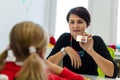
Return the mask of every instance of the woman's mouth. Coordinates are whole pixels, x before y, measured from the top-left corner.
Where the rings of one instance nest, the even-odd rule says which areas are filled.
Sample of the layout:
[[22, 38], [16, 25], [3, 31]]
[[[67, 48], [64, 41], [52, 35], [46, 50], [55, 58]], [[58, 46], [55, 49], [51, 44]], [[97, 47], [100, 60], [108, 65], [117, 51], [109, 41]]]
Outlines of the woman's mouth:
[[80, 30], [73, 30], [73, 32], [77, 32], [76, 33], [80, 32]]

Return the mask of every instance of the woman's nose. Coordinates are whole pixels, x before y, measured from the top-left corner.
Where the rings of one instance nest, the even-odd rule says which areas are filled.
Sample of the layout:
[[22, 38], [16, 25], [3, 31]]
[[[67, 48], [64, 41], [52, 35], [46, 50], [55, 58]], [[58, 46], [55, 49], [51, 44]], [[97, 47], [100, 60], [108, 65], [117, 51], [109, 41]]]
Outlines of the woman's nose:
[[75, 23], [74, 26], [75, 27], [77, 28], [78, 27], [78, 23]]

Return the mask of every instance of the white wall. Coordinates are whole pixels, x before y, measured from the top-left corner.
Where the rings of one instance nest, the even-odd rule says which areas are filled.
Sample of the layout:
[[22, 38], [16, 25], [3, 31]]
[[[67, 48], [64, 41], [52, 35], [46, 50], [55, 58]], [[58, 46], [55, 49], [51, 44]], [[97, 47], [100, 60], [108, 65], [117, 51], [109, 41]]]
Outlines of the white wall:
[[45, 0], [11, 0], [13, 1], [9, 0], [0, 0], [0, 52], [4, 50], [7, 46], [9, 43], [9, 33], [14, 24], [16, 24], [18, 22], [26, 20], [34, 21], [35, 22], [42, 25], [43, 27], [45, 23], [44, 21], [45, 17], [44, 18], [45, 14], [44, 15], [45, 11]]
[[[89, 0], [88, 10], [90, 11], [91, 17], [92, 19], [91, 24], [88, 30], [88, 34], [89, 33], [93, 35], [98, 35], [102, 37], [106, 44], [116, 44], [117, 34], [116, 36], [117, 32], [117, 12], [118, 0]], [[58, 36], [58, 32], [56, 35], [55, 33], [55, 37]], [[56, 23], [58, 24], [61, 22]], [[63, 13], [62, 10], [61, 13]], [[56, 27], [58, 27], [57, 25]]]
[[92, 22], [90, 27], [88, 31], [92, 34], [99, 35], [103, 38], [106, 44], [116, 44], [116, 38], [117, 24], [117, 20], [116, 22], [117, 18], [117, 1], [119, 0], [89, 0], [89, 9], [91, 14]]
[[[56, 0], [11, 0], [13, 1], [7, 0], [0, 0], [0, 52], [3, 51], [8, 44], [9, 42], [9, 33], [11, 29], [14, 24], [20, 21], [26, 20], [30, 20], [36, 22], [40, 24], [46, 28], [47, 28], [50, 35], [54, 35], [55, 25], [55, 20], [56, 4]], [[116, 34], [117, 28], [116, 24], [117, 22], [116, 20], [117, 16], [116, 16], [117, 14], [115, 13], [117, 9], [117, 1], [119, 0], [89, 0], [89, 8], [92, 18], [92, 22], [90, 27], [89, 28], [88, 32], [90, 32], [92, 34], [100, 35], [104, 40], [107, 43], [105, 44], [109, 44], [116, 43]]]
[[44, 26], [47, 28], [49, 36], [56, 34], [55, 33], [55, 29], [56, 15], [56, 10], [57, 0], [46, 0], [45, 7], [45, 14], [44, 19], [45, 17], [44, 21], [45, 19], [44, 23], [45, 21]]

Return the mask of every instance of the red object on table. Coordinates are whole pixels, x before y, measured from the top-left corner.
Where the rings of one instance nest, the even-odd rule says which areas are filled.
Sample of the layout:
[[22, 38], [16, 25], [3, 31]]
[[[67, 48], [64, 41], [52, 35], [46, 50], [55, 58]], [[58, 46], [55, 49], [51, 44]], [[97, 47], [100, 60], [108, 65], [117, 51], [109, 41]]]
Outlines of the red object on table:
[[115, 51], [116, 49], [116, 45], [112, 44], [107, 46], [110, 47], [114, 49]]
[[54, 37], [52, 35], [50, 38], [50, 42], [49, 40], [50, 44], [55, 45], [56, 43], [56, 41]]

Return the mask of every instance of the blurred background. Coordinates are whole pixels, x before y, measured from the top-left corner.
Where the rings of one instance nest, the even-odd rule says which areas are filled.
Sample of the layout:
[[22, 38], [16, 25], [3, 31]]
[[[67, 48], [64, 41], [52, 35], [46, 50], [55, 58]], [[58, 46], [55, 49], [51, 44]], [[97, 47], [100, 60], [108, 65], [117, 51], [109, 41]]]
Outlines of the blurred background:
[[66, 17], [67, 13], [71, 7], [82, 6], [86, 7], [89, 11], [91, 15], [92, 20], [87, 32], [93, 35], [97, 35], [101, 36], [104, 40], [106, 44], [110, 45], [115, 44], [113, 45], [120, 44], [120, 37], [119, 39], [120, 33], [120, 1], [118, 0], [0, 0], [0, 52], [2, 51], [8, 46], [9, 42], [9, 33], [14, 24], [18, 23], [18, 22], [27, 20], [35, 22], [39, 24], [45, 28], [49, 35], [49, 37], [52, 36], [57, 40], [61, 33], [62, 34], [64, 32], [69, 32], [68, 23], [67, 25]]

